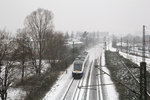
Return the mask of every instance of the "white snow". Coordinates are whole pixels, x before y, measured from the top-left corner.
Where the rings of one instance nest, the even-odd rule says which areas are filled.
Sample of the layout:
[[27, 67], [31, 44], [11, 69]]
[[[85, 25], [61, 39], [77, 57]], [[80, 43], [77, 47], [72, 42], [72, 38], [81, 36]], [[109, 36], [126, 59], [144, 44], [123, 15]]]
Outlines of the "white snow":
[[[87, 89], [87, 96], [88, 97], [87, 100], [89, 100], [90, 99], [90, 89]], [[88, 84], [89, 86], [91, 85], [91, 77], [93, 76], [90, 74], [90, 76], [89, 76], [89, 83]], [[93, 67], [94, 66], [94, 63], [93, 62], [91, 67]], [[90, 70], [90, 73], [92, 73], [92, 70]], [[91, 68], [91, 69], [93, 69]]]
[[[60, 100], [69, 84], [72, 78], [72, 75], [73, 65], [70, 65], [69, 68], [60, 75], [57, 81], [53, 86], [49, 92], [47, 93], [43, 99], [44, 100]], [[100, 57], [101, 54], [102, 56], [102, 60], [103, 58], [102, 63], [104, 67], [105, 63], [104, 56], [103, 48], [103, 44], [101, 44], [94, 46], [94, 47], [89, 50], [88, 49], [89, 55], [89, 60], [90, 62]], [[27, 93], [19, 88], [15, 89], [14, 88], [10, 88], [8, 91], [8, 100], [24, 100], [21, 98], [24, 98], [26, 94]], [[114, 85], [110, 85], [106, 87], [107, 95], [107, 100], [118, 100], [117, 97], [118, 99], [118, 94], [115, 89], [115, 86]], [[104, 79], [105, 83], [112, 83], [112, 82], [109, 76], [105, 76]], [[104, 69], [105, 71], [109, 73], [110, 72], [106, 69]], [[110, 49], [116, 51], [116, 49], [112, 48]], [[44, 65], [46, 66], [45, 70], [46, 69], [48, 65]], [[87, 95], [88, 97], [90, 96], [88, 95]]]
[[[104, 95], [106, 95], [105, 99], [108, 100], [119, 100], [119, 96], [118, 92], [117, 92], [115, 87], [114, 84], [110, 85], [105, 85], [104, 87], [106, 91], [105, 92], [106, 94]], [[102, 61], [101, 59], [102, 63], [102, 70], [109, 74], [110, 72], [109, 71], [105, 65], [105, 56], [103, 51], [102, 56]], [[104, 80], [104, 84], [109, 84], [113, 83], [111, 79], [110, 76], [109, 76], [105, 74], [103, 76]], [[115, 50], [114, 48], [113, 50]]]
[[[128, 59], [129, 59], [140, 66], [140, 62], [142, 62], [142, 57], [137, 56], [129, 54], [123, 53], [124, 52], [119, 52], [119, 54]], [[145, 58], [145, 62], [147, 63], [147, 70], [150, 71], [150, 58]]]
[[[72, 71], [73, 67], [71, 64], [70, 67], [67, 69], [67, 73], [65, 72], [62, 73], [58, 79], [58, 80], [53, 86], [50, 91], [46, 94], [43, 100], [60, 100], [64, 93], [66, 89], [72, 78]], [[89, 50], [88, 49], [89, 55], [89, 60], [90, 62], [96, 58], [100, 57], [103, 47], [102, 49], [103, 44], [99, 44], [101, 45], [98, 45], [94, 47]], [[118, 100], [117, 97], [118, 99], [118, 94], [115, 89], [115, 86], [113, 85], [111, 86], [107, 86], [106, 89], [108, 96], [107, 94], [108, 98], [107, 96], [108, 99], [106, 100]], [[111, 78], [106, 76], [104, 80], [105, 80], [105, 83], [112, 83], [111, 79], [109, 79]], [[102, 60], [102, 63], [105, 64], [105, 62], [104, 62], [105, 60]], [[109, 74], [109, 72], [106, 68], [105, 71], [107, 71]], [[88, 95], [87, 95], [88, 97], [90, 96]]]
[[[142, 57], [129, 54], [119, 51], [119, 54], [128, 59], [129, 59], [140, 66], [140, 62], [142, 62]], [[150, 71], [150, 58], [145, 58], [145, 61], [147, 65], [147, 70]], [[116, 51], [116, 49], [111, 46], [111, 43], [110, 46], [109, 46], [111, 51]]]
[[[108, 92], [104, 95], [108, 95], [106, 97], [106, 100], [119, 100], [119, 96], [118, 92], [117, 92], [115, 87], [110, 77], [111, 76], [109, 76], [105, 74], [104, 74], [103, 78], [104, 76], [104, 84], [112, 84], [110, 85], [105, 85], [105, 90]], [[109, 74], [109, 70], [105, 67], [103, 68], [102, 69], [102, 70]], [[105, 100], [105, 99], [104, 98], [104, 100]]]
[[[26, 92], [24, 91], [20, 88], [14, 89], [15, 88], [10, 88], [9, 87], [8, 92], [7, 100], [24, 100], [25, 95], [26, 97]], [[0, 99], [1, 100], [1, 97]]]
[[[10, 87], [7, 91], [7, 100], [24, 100], [25, 95], [26, 97], [26, 92], [24, 91], [20, 88], [14, 88]], [[11, 74], [16, 73], [12, 76], [16, 78], [16, 80], [20, 80], [21, 78], [21, 71], [18, 69], [14, 69], [12, 73], [11, 71]], [[34, 69], [29, 68], [27, 69], [26, 67], [25, 72], [25, 77], [27, 77], [31, 76], [35, 73]], [[42, 63], [43, 66], [41, 71], [42, 73], [45, 72], [48, 67], [50, 67], [50, 64], [47, 63], [47, 61], [43, 60]], [[5, 67], [6, 66], [2, 66], [2, 72], [0, 74], [1, 77], [4, 77]], [[18, 62], [13, 63], [16, 65], [21, 64]]]
[[63, 75], [60, 75], [59, 79], [58, 77], [58, 80], [48, 93], [46, 94], [43, 100], [61, 100], [61, 98], [63, 95], [68, 85], [72, 78], [72, 75], [73, 65], [70, 65], [70, 66], [66, 71], [61, 74]]

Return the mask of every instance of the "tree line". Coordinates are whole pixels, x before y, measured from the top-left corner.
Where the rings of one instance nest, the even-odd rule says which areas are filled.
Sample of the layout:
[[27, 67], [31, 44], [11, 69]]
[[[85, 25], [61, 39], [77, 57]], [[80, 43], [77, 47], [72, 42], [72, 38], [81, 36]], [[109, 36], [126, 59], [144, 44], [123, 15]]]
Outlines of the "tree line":
[[31, 73], [34, 75], [40, 76], [43, 66], [43, 61], [46, 61], [50, 63], [51, 67], [52, 68], [56, 67], [56, 63], [60, 62], [65, 59], [69, 54], [68, 48], [65, 46], [66, 38], [62, 32], [58, 32], [54, 31], [53, 20], [53, 14], [51, 11], [44, 9], [40, 8], [35, 11], [34, 11], [25, 18], [24, 22], [24, 26], [22, 29], [18, 29], [16, 33], [17, 34], [16, 36], [12, 38], [10, 33], [5, 30], [0, 30], [0, 95], [2, 100], [6, 100], [7, 96], [7, 92], [8, 88], [14, 84], [17, 80], [18, 76], [20, 77], [19, 80], [23, 83], [26, 77], [27, 73], [25, 70], [28, 69], [30, 74]]
[[[35, 11], [32, 12], [25, 18], [24, 23], [24, 27], [16, 31], [16, 36], [14, 37], [11, 36], [11, 33], [0, 29], [0, 96], [2, 100], [6, 100], [7, 98], [7, 94], [9, 87], [12, 87], [17, 85], [18, 84], [24, 84], [27, 80], [35, 78], [39, 81], [40, 79], [37, 78], [50, 77], [48, 77], [50, 72], [54, 73], [59, 71], [65, 70], [69, 64], [71, 64], [74, 59], [74, 54], [72, 53], [75, 53], [76, 57], [83, 49], [84, 51], [86, 47], [92, 46], [95, 42], [95, 45], [100, 40], [93, 38], [92, 33], [84, 32], [79, 33], [81, 34], [77, 34], [75, 35], [80, 35], [80, 41], [84, 42], [83, 43], [83, 45], [79, 48], [68, 48], [66, 45], [68, 38], [73, 38], [73, 34], [72, 33], [70, 37], [67, 32], [66, 34], [65, 34], [61, 32], [57, 31], [54, 30], [53, 20], [54, 16], [52, 12], [48, 10], [40, 8]], [[46, 63], [50, 64], [49, 65], [48, 69], [44, 69]], [[46, 73], [46, 77], [44, 75], [43, 77], [43, 68]], [[30, 93], [32, 91], [29, 91], [29, 95]]]

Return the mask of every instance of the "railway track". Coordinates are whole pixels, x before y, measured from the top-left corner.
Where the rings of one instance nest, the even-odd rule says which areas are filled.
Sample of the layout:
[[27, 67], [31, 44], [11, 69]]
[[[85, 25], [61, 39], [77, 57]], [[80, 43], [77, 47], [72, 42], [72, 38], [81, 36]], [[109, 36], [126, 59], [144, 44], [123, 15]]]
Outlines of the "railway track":
[[[82, 89], [82, 87], [84, 84], [84, 82], [88, 80], [90, 78], [86, 77], [87, 75], [85, 74], [88, 74], [88, 76], [91, 74], [89, 73], [91, 69], [92, 63], [92, 61], [89, 66], [88, 65], [89, 71], [88, 73], [85, 71], [87, 71], [87, 67], [84, 72], [85, 73], [82, 79], [83, 80], [79, 80], [81, 81], [79, 82], [73, 97], [71, 100], [79, 100], [84, 98], [85, 97], [87, 96], [83, 96], [87, 89]], [[86, 83], [87, 83], [88, 82], [86, 82]]]
[[66, 91], [63, 96], [61, 100], [65, 100], [68, 93], [74, 81], [74, 79], [72, 78], [68, 86]]
[[83, 79], [79, 80], [77, 81], [79, 81], [76, 87], [75, 91], [73, 95], [73, 98], [70, 100], [79, 100], [79, 96], [81, 89], [79, 88], [83, 83], [85, 75], [84, 74]]
[[79, 100], [81, 89], [80, 88], [83, 84], [84, 79], [85, 81], [85, 76], [87, 68], [88, 67], [84, 67], [84, 73], [82, 78], [78, 80], [77, 80], [73, 78], [71, 80], [65, 92], [64, 93], [64, 94], [61, 99], [62, 100]]
[[88, 96], [90, 92], [89, 89], [90, 84], [91, 72], [92, 70], [91, 69], [93, 64], [93, 60], [92, 62], [89, 69], [87, 78], [86, 82], [86, 86], [88, 86], [87, 89], [86, 93], [85, 91], [85, 95], [84, 98], [85, 96], [84, 100], [89, 100], [89, 97]]
[[[101, 85], [99, 84], [102, 84], [102, 80], [103, 82], [102, 78], [102, 72], [99, 70], [97, 70], [97, 100], [103, 100], [102, 89]], [[100, 59], [99, 67], [102, 67], [101, 62], [101, 60], [102, 56], [100, 54], [100, 58], [99, 61]], [[99, 76], [100, 74], [101, 76]]]
[[[80, 100], [82, 97], [82, 99], [86, 96], [81, 95], [84, 94], [86, 94], [86, 90], [88, 89], [82, 89], [82, 87], [85, 81], [87, 82], [89, 75], [90, 77], [91, 67], [93, 62], [92, 61], [88, 67], [85, 67], [84, 72], [84, 73], [83, 77], [81, 79], [77, 80], [73, 78], [72, 79], [69, 84], [64, 94], [61, 99], [62, 100]], [[86, 77], [87, 75], [84, 75], [87, 74], [87, 69], [89, 66], [88, 74], [88, 77]]]

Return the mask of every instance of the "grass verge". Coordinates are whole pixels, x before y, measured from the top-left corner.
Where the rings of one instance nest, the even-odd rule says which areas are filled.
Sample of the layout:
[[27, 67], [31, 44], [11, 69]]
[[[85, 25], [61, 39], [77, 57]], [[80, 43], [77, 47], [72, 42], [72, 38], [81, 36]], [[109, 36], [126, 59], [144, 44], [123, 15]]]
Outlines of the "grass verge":
[[[124, 63], [130, 70], [135, 76], [139, 81], [140, 73], [140, 71], [139, 66], [128, 59], [125, 58], [120, 55], [116, 52], [106, 51], [105, 54], [106, 65], [109, 70], [112, 77], [114, 77], [111, 79], [113, 80], [115, 84], [116, 90], [118, 91], [119, 95], [119, 99], [122, 100], [141, 100], [139, 99], [140, 95], [139, 96], [140, 92], [140, 88], [138, 83], [137, 85], [137, 83], [132, 77], [127, 70], [123, 65], [121, 62], [121, 59]], [[148, 71], [147, 73], [147, 89], [150, 90], [150, 83], [149, 85], [150, 79], [150, 74]], [[121, 82], [125, 84], [124, 85], [128, 86], [131, 89], [129, 89], [122, 85], [118, 83], [117, 84], [115, 80], [114, 81], [113, 79], [116, 79]]]

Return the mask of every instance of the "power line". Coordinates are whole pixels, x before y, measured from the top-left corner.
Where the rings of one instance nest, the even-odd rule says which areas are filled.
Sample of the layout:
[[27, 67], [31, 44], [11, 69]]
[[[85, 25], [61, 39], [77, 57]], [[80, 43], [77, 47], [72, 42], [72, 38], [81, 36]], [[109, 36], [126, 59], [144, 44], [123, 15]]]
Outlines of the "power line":
[[107, 75], [117, 82], [117, 83], [122, 85], [132, 92], [139, 96], [141, 94], [139, 93], [138, 93], [134, 90], [133, 90], [126, 85], [124, 83], [117, 79], [112, 77], [112, 76], [100, 68], [98, 66], [97, 68], [105, 74]]

